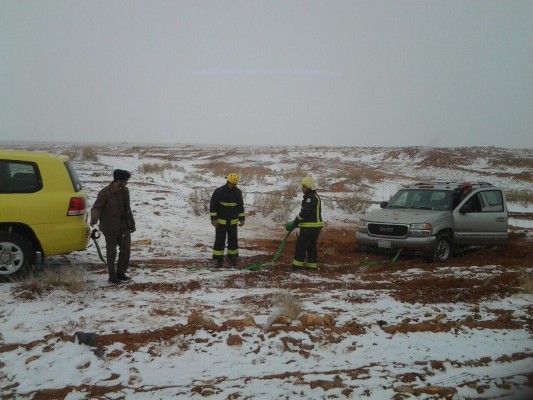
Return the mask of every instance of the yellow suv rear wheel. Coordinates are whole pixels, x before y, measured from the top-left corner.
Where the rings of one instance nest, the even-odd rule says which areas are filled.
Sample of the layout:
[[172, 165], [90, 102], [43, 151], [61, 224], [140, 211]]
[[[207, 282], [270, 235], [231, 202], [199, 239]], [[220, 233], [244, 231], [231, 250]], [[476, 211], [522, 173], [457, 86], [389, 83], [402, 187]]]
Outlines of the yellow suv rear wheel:
[[35, 261], [35, 250], [29, 241], [24, 237], [16, 233], [0, 232], [0, 279], [4, 280], [7, 278], [11, 279], [14, 278], [22, 277], [28, 274], [31, 267]]

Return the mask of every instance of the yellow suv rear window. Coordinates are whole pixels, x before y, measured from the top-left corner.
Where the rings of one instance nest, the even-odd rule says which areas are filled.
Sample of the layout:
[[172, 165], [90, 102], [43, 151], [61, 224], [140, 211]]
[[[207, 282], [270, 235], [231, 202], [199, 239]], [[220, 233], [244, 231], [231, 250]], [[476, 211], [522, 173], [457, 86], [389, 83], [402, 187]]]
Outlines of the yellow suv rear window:
[[36, 192], [42, 189], [42, 180], [37, 167], [35, 163], [29, 162], [3, 160], [0, 163], [0, 193], [31, 193]]

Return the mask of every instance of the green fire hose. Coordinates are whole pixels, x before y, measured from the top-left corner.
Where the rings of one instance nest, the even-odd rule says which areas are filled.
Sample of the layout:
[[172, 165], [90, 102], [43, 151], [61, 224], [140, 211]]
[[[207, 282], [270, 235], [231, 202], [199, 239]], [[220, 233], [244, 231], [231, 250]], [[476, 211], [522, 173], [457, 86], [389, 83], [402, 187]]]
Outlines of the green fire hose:
[[399, 249], [395, 256], [391, 259], [393, 260], [377, 261], [371, 261], [363, 260], [362, 263], [367, 264], [378, 264], [395, 263], [398, 258], [401, 252], [401, 249]]
[[[270, 262], [263, 264], [253, 264], [249, 266], [242, 268], [244, 270], [255, 270], [267, 267], [273, 265], [276, 260], [278, 259], [286, 244], [289, 236], [292, 231], [289, 231], [286, 235], [278, 249], [274, 257]], [[90, 237], [93, 241], [97, 250], [99, 257], [103, 263], [107, 263], [103, 256], [99, 245], [97, 240], [102, 235], [98, 234], [98, 229], [94, 229], [91, 233]], [[189, 266], [188, 269], [202, 270], [207, 268]]]
[[278, 259], [286, 244], [289, 236], [291, 234], [292, 230], [291, 229], [286, 235], [278, 249], [273, 259], [269, 263], [261, 264], [255, 264], [242, 268], [244, 270], [255, 270], [265, 268], [265, 267], [273, 265], [276, 260]]
[[98, 229], [95, 228], [91, 233], [90, 237], [93, 241], [97, 250], [99, 257], [100, 258], [102, 262], [106, 263], [106, 261], [103, 256], [99, 245], [97, 239], [99, 239], [101, 235], [96, 233], [99, 232]]
[[[263, 264], [254, 264], [241, 268], [241, 270], [246, 270], [251, 271], [260, 269], [273, 265], [276, 260], [278, 259], [282, 252], [287, 242], [289, 236], [292, 231], [291, 229], [286, 235], [278, 249], [274, 257], [270, 262]], [[185, 268], [189, 269], [194, 270], [210, 270], [209, 268], [193, 266], [188, 266]]]

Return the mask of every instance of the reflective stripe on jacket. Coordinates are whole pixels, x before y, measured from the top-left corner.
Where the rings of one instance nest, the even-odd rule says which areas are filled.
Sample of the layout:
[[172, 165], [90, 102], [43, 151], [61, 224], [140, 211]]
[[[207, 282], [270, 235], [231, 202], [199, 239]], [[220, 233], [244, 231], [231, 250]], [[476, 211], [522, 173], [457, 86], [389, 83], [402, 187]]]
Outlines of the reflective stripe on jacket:
[[321, 201], [320, 196], [316, 192], [316, 190], [309, 190], [303, 197], [300, 213], [298, 215], [295, 220], [299, 227], [304, 228], [320, 228], [324, 226], [321, 214]]
[[211, 198], [210, 205], [210, 218], [212, 221], [216, 220], [219, 224], [225, 225], [229, 222], [230, 225], [235, 225], [239, 223], [239, 221], [244, 221], [245, 219], [243, 200], [242, 193], [240, 189], [236, 187], [230, 190], [227, 184], [226, 184], [214, 190]]

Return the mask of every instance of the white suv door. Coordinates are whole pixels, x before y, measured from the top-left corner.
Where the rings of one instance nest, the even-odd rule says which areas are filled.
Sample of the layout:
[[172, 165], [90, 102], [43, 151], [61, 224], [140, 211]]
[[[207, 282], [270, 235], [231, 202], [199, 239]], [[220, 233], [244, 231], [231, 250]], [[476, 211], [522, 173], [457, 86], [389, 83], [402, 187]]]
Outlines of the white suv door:
[[508, 237], [508, 212], [505, 199], [505, 194], [501, 189], [491, 188], [480, 189], [472, 193], [457, 206], [453, 212], [455, 237], [455, 243], [462, 245], [481, 245], [485, 246], [498, 245], [506, 245]]

